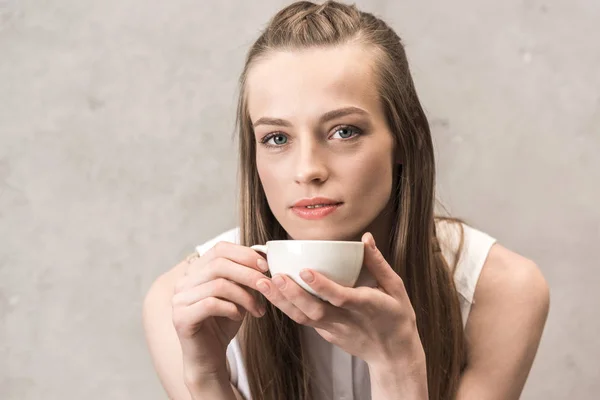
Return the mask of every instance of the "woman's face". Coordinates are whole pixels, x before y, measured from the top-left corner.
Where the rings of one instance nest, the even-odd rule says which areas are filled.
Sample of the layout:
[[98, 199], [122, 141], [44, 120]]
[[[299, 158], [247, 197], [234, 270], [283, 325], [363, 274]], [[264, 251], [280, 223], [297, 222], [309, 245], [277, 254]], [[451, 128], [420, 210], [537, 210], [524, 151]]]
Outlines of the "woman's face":
[[393, 136], [387, 125], [376, 89], [370, 56], [358, 44], [336, 47], [287, 52], [275, 52], [253, 65], [248, 76], [248, 106], [255, 133], [257, 169], [270, 207], [274, 215], [291, 238], [319, 240], [357, 240], [367, 230], [373, 231], [387, 219], [380, 215], [389, 205], [392, 186], [394, 158]]

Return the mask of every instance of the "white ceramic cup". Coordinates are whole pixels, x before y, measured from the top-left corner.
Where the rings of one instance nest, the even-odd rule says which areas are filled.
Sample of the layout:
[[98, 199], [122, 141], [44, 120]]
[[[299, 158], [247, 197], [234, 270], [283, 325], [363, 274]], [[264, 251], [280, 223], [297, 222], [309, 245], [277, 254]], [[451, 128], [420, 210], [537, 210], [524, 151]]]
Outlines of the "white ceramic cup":
[[299, 273], [304, 269], [312, 269], [324, 275], [333, 281], [343, 286], [353, 287], [358, 279], [362, 267], [364, 255], [364, 246], [363, 242], [349, 241], [289, 240], [267, 241], [266, 245], [255, 245], [250, 247], [266, 255], [271, 275], [284, 274], [288, 276], [308, 292], [322, 299], [323, 298], [316, 293], [300, 278]]

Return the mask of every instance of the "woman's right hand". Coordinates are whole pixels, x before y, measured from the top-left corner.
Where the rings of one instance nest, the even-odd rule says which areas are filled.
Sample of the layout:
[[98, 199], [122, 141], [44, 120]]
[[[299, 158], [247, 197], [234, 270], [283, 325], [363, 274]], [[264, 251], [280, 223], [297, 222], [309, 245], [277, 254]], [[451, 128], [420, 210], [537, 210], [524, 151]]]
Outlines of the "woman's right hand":
[[176, 285], [172, 300], [173, 312], [173, 323], [181, 345], [183, 355], [184, 377], [186, 384], [194, 384], [200, 381], [222, 376], [226, 371], [226, 348], [237, 333], [247, 312], [258, 318], [265, 314], [249, 289], [257, 290], [256, 284], [258, 280], [265, 278], [257, 260], [263, 260], [266, 267], [266, 261], [259, 253], [247, 247], [227, 242], [219, 242], [203, 255], [190, 259], [186, 272]]

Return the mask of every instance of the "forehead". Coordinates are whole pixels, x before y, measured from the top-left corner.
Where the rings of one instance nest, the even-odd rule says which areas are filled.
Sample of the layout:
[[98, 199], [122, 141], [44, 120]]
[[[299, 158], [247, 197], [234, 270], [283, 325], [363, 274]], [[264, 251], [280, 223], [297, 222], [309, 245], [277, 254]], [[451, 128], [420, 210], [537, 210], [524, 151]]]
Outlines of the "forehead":
[[247, 79], [247, 91], [249, 112], [253, 121], [263, 116], [282, 118], [307, 117], [318, 117], [323, 113], [335, 108], [352, 105], [363, 108], [370, 112], [376, 113], [379, 101], [373, 69], [373, 56], [360, 45], [345, 45], [334, 47], [272, 52], [267, 57], [257, 62], [250, 68]]

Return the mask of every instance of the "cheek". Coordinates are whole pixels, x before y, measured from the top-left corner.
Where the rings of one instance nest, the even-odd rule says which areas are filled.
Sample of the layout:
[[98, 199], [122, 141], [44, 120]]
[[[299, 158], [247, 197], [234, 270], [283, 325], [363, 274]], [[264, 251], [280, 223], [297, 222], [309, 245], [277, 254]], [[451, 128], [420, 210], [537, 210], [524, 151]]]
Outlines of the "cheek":
[[362, 159], [356, 164], [353, 163], [351, 168], [347, 170], [346, 181], [345, 187], [349, 196], [348, 200], [352, 201], [354, 210], [358, 215], [362, 215], [366, 218], [371, 219], [375, 218], [386, 206], [389, 202], [392, 191], [392, 162], [386, 154], [382, 154], [376, 157], [371, 155]]
[[391, 193], [392, 181], [392, 163], [388, 154], [373, 153], [361, 158], [357, 158], [355, 163], [352, 163], [348, 170], [347, 179], [351, 180], [352, 184], [347, 186], [356, 195], [364, 199], [364, 204], [368, 206], [375, 207], [387, 204]]
[[262, 160], [257, 160], [257, 171], [266, 196], [269, 204], [272, 205], [277, 202], [281, 196], [279, 195], [283, 192], [281, 189], [282, 181], [281, 177], [282, 169], [273, 167], [269, 163]]

